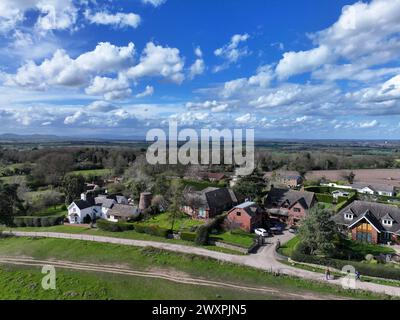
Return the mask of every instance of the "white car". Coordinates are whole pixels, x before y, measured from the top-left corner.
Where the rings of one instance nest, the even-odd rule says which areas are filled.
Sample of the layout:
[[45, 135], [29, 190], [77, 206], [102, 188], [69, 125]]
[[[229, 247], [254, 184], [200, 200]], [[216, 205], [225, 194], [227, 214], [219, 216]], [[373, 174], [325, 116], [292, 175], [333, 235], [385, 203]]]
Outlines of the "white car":
[[255, 228], [255, 232], [254, 230], [255, 234], [256, 234], [263, 237], [267, 237], [268, 236], [268, 232], [265, 229], [261, 228], [257, 228], [256, 230]]

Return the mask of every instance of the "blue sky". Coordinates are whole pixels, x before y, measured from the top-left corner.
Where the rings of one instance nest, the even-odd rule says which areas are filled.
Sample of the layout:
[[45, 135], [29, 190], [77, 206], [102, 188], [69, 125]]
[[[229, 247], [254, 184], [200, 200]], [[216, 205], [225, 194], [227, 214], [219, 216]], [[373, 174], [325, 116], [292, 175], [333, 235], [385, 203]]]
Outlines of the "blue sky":
[[2, 125], [0, 132], [53, 134], [77, 136], [119, 137], [142, 136], [152, 128], [165, 127], [170, 119], [176, 120], [181, 127], [204, 128], [255, 128], [256, 138], [315, 138], [400, 139], [400, 0], [347, 1], [283, 0], [121, 0], [3, 0], [0, 5], [0, 118]]

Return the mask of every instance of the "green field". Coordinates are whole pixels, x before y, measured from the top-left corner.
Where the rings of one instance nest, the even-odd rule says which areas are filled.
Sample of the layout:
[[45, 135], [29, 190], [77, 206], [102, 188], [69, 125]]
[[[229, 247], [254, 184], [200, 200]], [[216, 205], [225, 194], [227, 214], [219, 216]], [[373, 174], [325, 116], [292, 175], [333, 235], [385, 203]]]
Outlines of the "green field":
[[147, 278], [109, 274], [96, 272], [97, 273], [78, 271], [72, 271], [60, 269], [56, 269], [56, 290], [44, 290], [41, 286], [42, 277], [44, 276], [39, 268], [29, 268], [10, 266], [0, 266], [0, 299], [26, 299], [28, 300], [35, 299], [90, 300], [139, 300], [144, 299], [148, 300], [157, 299], [163, 300], [170, 299], [193, 300], [216, 299], [230, 299], [234, 300], [255, 299], [271, 299], [277, 297], [269, 294], [253, 293], [224, 288], [219, 288], [181, 284], [161, 279]]
[[[11, 237], [0, 239], [0, 255], [7, 256], [21, 256], [32, 257], [36, 259], [53, 259], [100, 264], [115, 264], [137, 270], [162, 270], [172, 272], [179, 272], [188, 276], [251, 286], [267, 286], [284, 292], [299, 293], [315, 293], [319, 298], [325, 294], [357, 298], [383, 298], [369, 293], [348, 291], [323, 283], [312, 282], [297, 278], [281, 275], [276, 275], [252, 268], [219, 261], [209, 258], [164, 251], [152, 248], [140, 248], [128, 246], [89, 242], [74, 240], [17, 238]], [[9, 286], [7, 291], [1, 290], [4, 299], [9, 294], [15, 298], [15, 290], [23, 290], [20, 288], [26, 288], [25, 279], [19, 275], [12, 273], [7, 279], [6, 283], [14, 283], [14, 286]], [[95, 289], [102, 285], [102, 276], [97, 272], [90, 275], [95, 278], [85, 278], [74, 272], [79, 281]], [[153, 289], [144, 290], [144, 286], [147, 282], [142, 279], [137, 285], [132, 284], [139, 290], [136, 297], [147, 298]], [[121, 281], [124, 285], [130, 286], [127, 282]], [[186, 297], [190, 298], [190, 289]], [[75, 288], [80, 288], [80, 285], [75, 285]], [[125, 291], [123, 285], [120, 290]], [[70, 282], [74, 283], [71, 278]]]
[[297, 236], [287, 242], [282, 245], [281, 246], [278, 251], [281, 254], [290, 257], [295, 247], [300, 241], [299, 237]]
[[32, 216], [47, 216], [60, 215], [64, 214], [67, 215], [67, 209], [66, 211], [64, 207], [63, 209], [63, 205], [59, 205], [55, 207], [50, 207], [34, 213], [33, 212]]
[[222, 240], [223, 242], [231, 244], [240, 246], [245, 248], [249, 248], [254, 242], [256, 235], [254, 234], [247, 233], [238, 231], [236, 232], [226, 231], [228, 232], [221, 233], [216, 235], [212, 235], [211, 237], [217, 240]]

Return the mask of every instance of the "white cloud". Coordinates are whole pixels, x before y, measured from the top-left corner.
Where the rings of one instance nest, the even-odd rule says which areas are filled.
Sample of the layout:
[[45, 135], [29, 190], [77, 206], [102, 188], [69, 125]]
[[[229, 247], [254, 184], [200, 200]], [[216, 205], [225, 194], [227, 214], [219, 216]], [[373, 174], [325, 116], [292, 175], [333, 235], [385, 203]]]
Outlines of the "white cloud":
[[154, 88], [155, 87], [147, 85], [149, 86], [146, 86], [145, 90], [142, 92], [136, 95], [136, 98], [142, 98], [144, 97], [153, 95], [154, 91]]
[[90, 95], [104, 95], [104, 99], [108, 100], [108, 101], [112, 100], [116, 100], [125, 98], [131, 95], [131, 91], [129, 82], [125, 76], [120, 75], [115, 79], [106, 77], [102, 77], [96, 76], [93, 80], [90, 86], [85, 89], [85, 92]]
[[224, 64], [214, 67], [214, 72], [218, 72], [228, 68], [230, 64], [236, 63], [240, 58], [249, 54], [248, 47], [240, 47], [240, 44], [247, 41], [250, 36], [247, 34], [235, 34], [231, 39], [231, 41], [226, 45], [222, 47], [215, 50], [214, 52], [215, 56], [223, 58], [226, 62]]
[[320, 46], [320, 47], [307, 51], [292, 52], [288, 52], [284, 53], [283, 58], [278, 64], [276, 68], [276, 71], [280, 79], [285, 79], [293, 75], [313, 70], [327, 62], [330, 57], [331, 53], [327, 46]]
[[204, 73], [205, 69], [205, 65], [204, 61], [202, 57], [202, 52], [199, 46], [195, 50], [195, 54], [198, 58], [195, 61], [190, 67], [189, 73], [189, 77], [190, 79], [194, 79], [197, 75], [200, 75]]
[[179, 84], [184, 80], [183, 68], [184, 66], [184, 60], [180, 56], [180, 51], [176, 48], [163, 47], [155, 44], [153, 42], [149, 42], [143, 52], [140, 59], [140, 63], [135, 66], [130, 68], [126, 73], [128, 77], [136, 80], [143, 77], [156, 76], [161, 76]]
[[168, 0], [143, 0], [141, 1], [145, 4], [150, 4], [155, 7], [157, 7], [165, 3]]
[[373, 128], [379, 125], [379, 122], [377, 120], [373, 120], [368, 122], [363, 122], [359, 123], [359, 127], [364, 129], [367, 128], [367, 129], [369, 128]]
[[94, 15], [87, 11], [84, 16], [93, 24], [104, 25], [111, 25], [120, 28], [128, 27], [137, 28], [140, 24], [141, 20], [140, 16], [134, 13], [117, 13], [113, 14], [106, 12], [96, 12]]
[[98, 112], [109, 112], [114, 110], [118, 108], [114, 105], [108, 102], [104, 101], [94, 101], [93, 103], [89, 104], [87, 108], [91, 111]]
[[74, 124], [80, 121], [81, 121], [86, 118], [87, 114], [81, 110], [78, 110], [72, 115], [66, 117], [64, 121], [64, 124], [69, 125]]
[[127, 47], [117, 47], [106, 42], [97, 45], [94, 51], [84, 53], [74, 60], [62, 49], [57, 50], [51, 59], [45, 59], [39, 66], [32, 61], [30, 61], [18, 69], [16, 74], [8, 76], [7, 84], [38, 89], [45, 89], [49, 86], [53, 85], [77, 87], [81, 86], [87, 83], [91, 74], [110, 72], [116, 72], [127, 66], [132, 60], [134, 53], [134, 46], [131, 42]]
[[398, 34], [400, 31], [400, 0], [374, 0], [369, 3], [359, 2], [351, 5], [343, 7], [342, 13], [337, 22], [330, 27], [311, 36], [317, 47], [307, 51], [291, 52], [285, 53], [277, 66], [276, 71], [280, 78], [286, 78], [301, 73], [312, 71], [325, 64], [343, 60], [361, 64], [366, 67], [384, 63], [399, 57], [400, 47], [400, 41]]
[[244, 115], [236, 118], [235, 121], [240, 124], [248, 124], [256, 121], [256, 117], [252, 115], [249, 113], [248, 113]]
[[186, 104], [186, 108], [191, 109], [207, 109], [214, 113], [222, 112], [226, 111], [229, 107], [229, 103], [220, 103], [215, 100], [211, 101], [199, 102], [189, 102]]

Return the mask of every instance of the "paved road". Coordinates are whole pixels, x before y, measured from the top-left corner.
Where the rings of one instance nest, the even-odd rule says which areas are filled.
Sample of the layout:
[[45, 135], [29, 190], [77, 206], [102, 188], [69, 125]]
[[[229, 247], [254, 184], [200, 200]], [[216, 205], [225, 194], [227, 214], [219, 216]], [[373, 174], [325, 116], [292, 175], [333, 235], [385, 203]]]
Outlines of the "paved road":
[[[300, 269], [283, 264], [278, 261], [275, 250], [275, 246], [278, 239], [282, 244], [291, 239], [293, 235], [287, 232], [279, 236], [273, 238], [269, 238], [269, 244], [261, 248], [258, 253], [245, 256], [234, 255], [208, 250], [202, 248], [162, 242], [126, 239], [78, 234], [73, 234], [46, 232], [3, 231], [3, 234], [26, 237], [42, 237], [68, 239], [91, 241], [135, 246], [142, 247], [152, 247], [175, 252], [193, 254], [206, 257], [210, 257], [219, 260], [252, 267], [273, 272], [289, 275], [317, 281], [326, 281], [323, 274]], [[396, 287], [357, 281], [356, 288], [382, 294], [386, 294], [400, 297], [400, 288]], [[334, 280], [330, 280], [329, 283], [342, 286], [341, 278]]]

